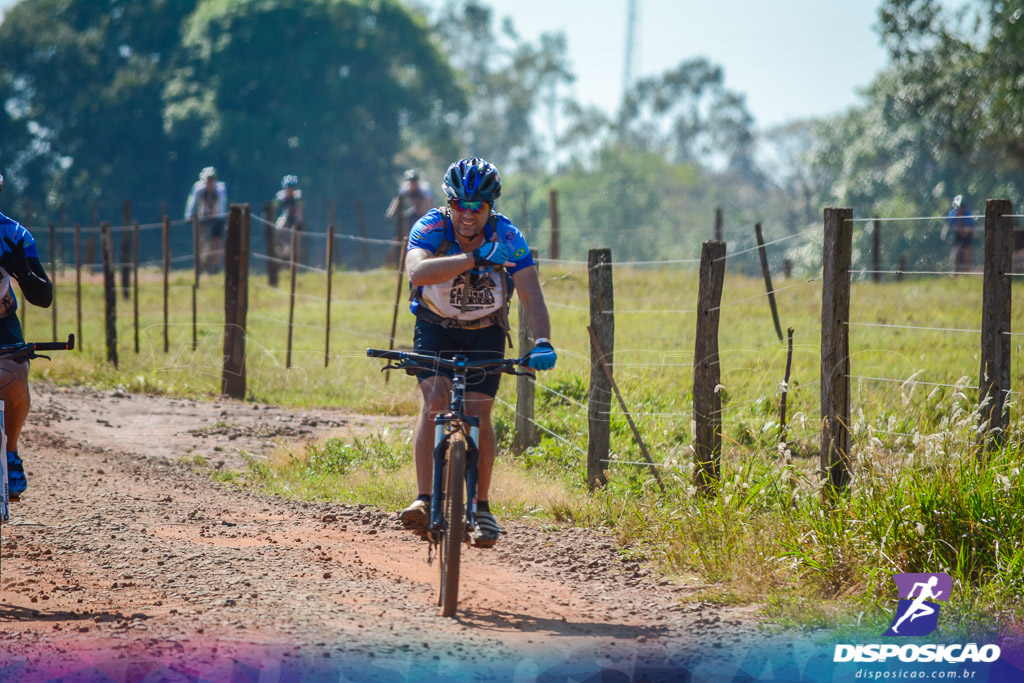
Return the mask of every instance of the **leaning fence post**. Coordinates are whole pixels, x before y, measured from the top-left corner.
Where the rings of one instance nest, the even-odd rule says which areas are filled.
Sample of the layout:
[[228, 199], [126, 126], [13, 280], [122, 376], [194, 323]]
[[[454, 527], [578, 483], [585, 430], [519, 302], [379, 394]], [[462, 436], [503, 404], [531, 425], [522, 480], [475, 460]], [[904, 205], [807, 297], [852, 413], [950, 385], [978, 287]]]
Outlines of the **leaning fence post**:
[[755, 223], [755, 233], [759, 254], [762, 271], [766, 286], [768, 300], [775, 328], [780, 341], [784, 340], [783, 339], [773, 288], [762, 231], [760, 223]]
[[722, 209], [719, 205], [715, 210], [714, 231], [714, 240], [722, 242], [723, 241], [723, 220]]
[[720, 362], [718, 345], [720, 309], [725, 269], [726, 244], [716, 239], [703, 242], [700, 264], [695, 345], [693, 361], [693, 419], [695, 424], [694, 453], [694, 484], [701, 493], [712, 493], [720, 475], [721, 430]]
[[105, 312], [105, 324], [107, 355], [107, 360], [116, 368], [118, 364], [117, 341], [116, 309], [117, 299], [113, 236], [111, 224], [105, 220], [101, 226], [101, 252], [103, 264]]
[[1013, 208], [1010, 200], [990, 199], [986, 202], [984, 247], [984, 272], [981, 341], [981, 361], [979, 387], [979, 401], [988, 401], [981, 414], [981, 426], [989, 448], [997, 448], [1005, 444], [1009, 417], [1006, 408], [1006, 399], [1010, 391], [1011, 375], [1011, 336], [1013, 227]]
[[[605, 472], [610, 452], [610, 416], [612, 396], [611, 383], [601, 364], [600, 352], [591, 341], [591, 365], [588, 407], [588, 453], [587, 470], [588, 486], [590, 490], [607, 483]], [[590, 316], [590, 326], [607, 355], [603, 360], [613, 370], [614, 338], [614, 310], [612, 262], [610, 249], [589, 249], [588, 258]]]
[[[399, 246], [400, 250], [398, 264], [396, 294], [392, 320], [389, 338], [389, 351], [394, 349], [395, 338], [397, 326], [398, 315], [405, 277], [404, 272], [408, 247], [408, 237], [400, 239]], [[385, 383], [389, 383], [390, 371], [385, 371]], [[464, 293], [464, 297], [468, 294], [468, 290]]]
[[820, 471], [824, 479], [823, 495], [828, 501], [847, 488], [851, 475], [850, 446], [850, 377], [849, 339], [850, 270], [852, 251], [852, 208], [825, 208], [824, 221], [821, 349], [821, 438]]
[[[519, 376], [516, 383], [517, 387], [515, 427], [512, 448], [514, 452], [519, 453], [540, 443], [534, 420], [535, 392], [534, 378], [526, 376]], [[525, 307], [520, 299], [518, 306], [518, 329], [519, 356], [523, 355], [532, 347], [533, 337], [529, 324]], [[537, 250], [531, 250], [533, 257], [537, 258]]]

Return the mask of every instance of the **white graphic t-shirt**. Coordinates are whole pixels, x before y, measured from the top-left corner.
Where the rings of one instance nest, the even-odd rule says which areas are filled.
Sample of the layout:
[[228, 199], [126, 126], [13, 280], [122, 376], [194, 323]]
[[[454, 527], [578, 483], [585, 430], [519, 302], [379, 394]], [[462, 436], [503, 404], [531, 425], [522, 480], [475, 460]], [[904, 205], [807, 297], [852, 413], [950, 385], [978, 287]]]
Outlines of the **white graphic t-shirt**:
[[[468, 321], [479, 320], [499, 310], [504, 303], [506, 282], [501, 272], [492, 267], [472, 269], [447, 282], [421, 287], [420, 297], [412, 303], [411, 310], [415, 313], [421, 304], [440, 317]], [[446, 238], [451, 245], [446, 255], [455, 255], [463, 253], [457, 242], [450, 222], [442, 210], [432, 209], [414, 225], [410, 234], [408, 249], [423, 249], [433, 254]], [[514, 265], [504, 269], [510, 275], [535, 264], [524, 237], [508, 218], [500, 214], [495, 214], [497, 219], [494, 229], [488, 224], [485, 233], [485, 240], [495, 239], [506, 244], [509, 250], [509, 259]]]

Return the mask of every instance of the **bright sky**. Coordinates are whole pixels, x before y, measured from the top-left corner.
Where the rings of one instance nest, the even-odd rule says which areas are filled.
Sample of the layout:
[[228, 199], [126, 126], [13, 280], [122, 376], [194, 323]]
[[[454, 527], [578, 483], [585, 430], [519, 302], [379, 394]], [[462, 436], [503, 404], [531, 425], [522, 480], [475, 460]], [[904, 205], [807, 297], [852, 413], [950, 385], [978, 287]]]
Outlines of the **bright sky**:
[[[728, 88], [746, 95], [748, 107], [761, 128], [796, 118], [837, 113], [857, 102], [856, 90], [867, 85], [887, 61], [874, 27], [880, 0], [735, 0], [726, 3], [703, 0], [637, 0], [635, 76], [657, 75], [688, 59], [702, 55], [724, 68]], [[497, 8], [498, 17], [510, 16], [522, 36], [533, 42], [542, 32], [563, 31], [567, 35], [572, 65], [578, 79], [574, 87], [574, 98], [581, 103], [598, 106], [610, 113], [617, 107], [622, 90], [628, 0], [484, 0]], [[419, 0], [428, 6], [438, 7], [445, 0]], [[0, 13], [16, 1], [0, 0]], [[963, 0], [946, 0], [946, 4], [962, 4]]]
[[[688, 59], [703, 56], [724, 69], [727, 88], [746, 95], [747, 105], [760, 128], [797, 118], [837, 113], [857, 102], [856, 90], [867, 85], [886, 64], [886, 54], [872, 28], [877, 22], [878, 0], [734, 0], [730, 2], [710, 2], [706, 0], [635, 0], [637, 8], [634, 39], [635, 50], [634, 75], [656, 76]], [[567, 36], [572, 63], [576, 75], [575, 100], [612, 112], [620, 100], [623, 85], [628, 0], [486, 0], [500, 17], [509, 16], [524, 39], [533, 41], [543, 32], [563, 31]], [[424, 0], [428, 6], [438, 6], [443, 0]]]

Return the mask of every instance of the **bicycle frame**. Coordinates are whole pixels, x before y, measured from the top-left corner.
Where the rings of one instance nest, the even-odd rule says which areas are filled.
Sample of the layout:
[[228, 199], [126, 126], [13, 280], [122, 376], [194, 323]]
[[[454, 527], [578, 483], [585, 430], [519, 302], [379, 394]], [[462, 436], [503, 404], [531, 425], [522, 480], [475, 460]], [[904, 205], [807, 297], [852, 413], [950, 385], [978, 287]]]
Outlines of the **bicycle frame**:
[[450, 407], [449, 411], [438, 415], [434, 418], [435, 430], [435, 444], [433, 456], [433, 492], [431, 502], [431, 522], [429, 532], [434, 533], [443, 530], [444, 478], [446, 463], [447, 445], [453, 432], [461, 431], [466, 435], [468, 450], [466, 481], [467, 490], [466, 505], [466, 521], [470, 529], [474, 527], [477, 507], [478, 460], [479, 418], [466, 414], [464, 410], [465, 405], [466, 373], [468, 369], [468, 357], [458, 355], [453, 358], [454, 363]]
[[520, 372], [515, 370], [515, 366], [522, 366], [522, 359], [510, 359], [470, 361], [466, 355], [457, 355], [452, 358], [435, 357], [418, 353], [391, 350], [367, 349], [367, 356], [398, 362], [386, 366], [381, 370], [400, 369], [407, 370], [426, 369], [439, 366], [451, 369], [453, 373], [449, 411], [438, 415], [434, 419], [435, 429], [431, 510], [431, 517], [428, 535], [431, 542], [437, 542], [443, 533], [445, 524], [443, 512], [444, 496], [442, 492], [445, 473], [447, 446], [452, 434], [460, 432], [465, 434], [467, 443], [466, 504], [466, 520], [469, 529], [474, 528], [477, 509], [477, 496], [479, 453], [479, 419], [465, 412], [466, 377], [469, 371], [494, 372], [532, 376], [533, 372]]

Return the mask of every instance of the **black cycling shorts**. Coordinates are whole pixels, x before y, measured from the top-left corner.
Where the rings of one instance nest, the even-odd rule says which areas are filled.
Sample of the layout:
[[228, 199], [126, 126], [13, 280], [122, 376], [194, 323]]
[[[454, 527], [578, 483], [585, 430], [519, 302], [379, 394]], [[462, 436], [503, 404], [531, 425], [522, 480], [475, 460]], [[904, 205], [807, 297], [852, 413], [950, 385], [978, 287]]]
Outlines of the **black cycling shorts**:
[[[458, 354], [466, 355], [470, 360], [499, 359], [504, 358], [506, 334], [500, 326], [496, 325], [475, 329], [447, 328], [417, 318], [414, 334], [414, 349], [418, 352], [450, 358]], [[502, 373], [488, 374], [470, 371], [467, 375], [467, 391], [483, 394], [494, 398], [497, 393]], [[433, 376], [445, 376], [450, 378], [454, 375], [450, 369], [438, 367], [432, 370], [424, 370], [417, 373], [417, 378], [421, 381]]]

